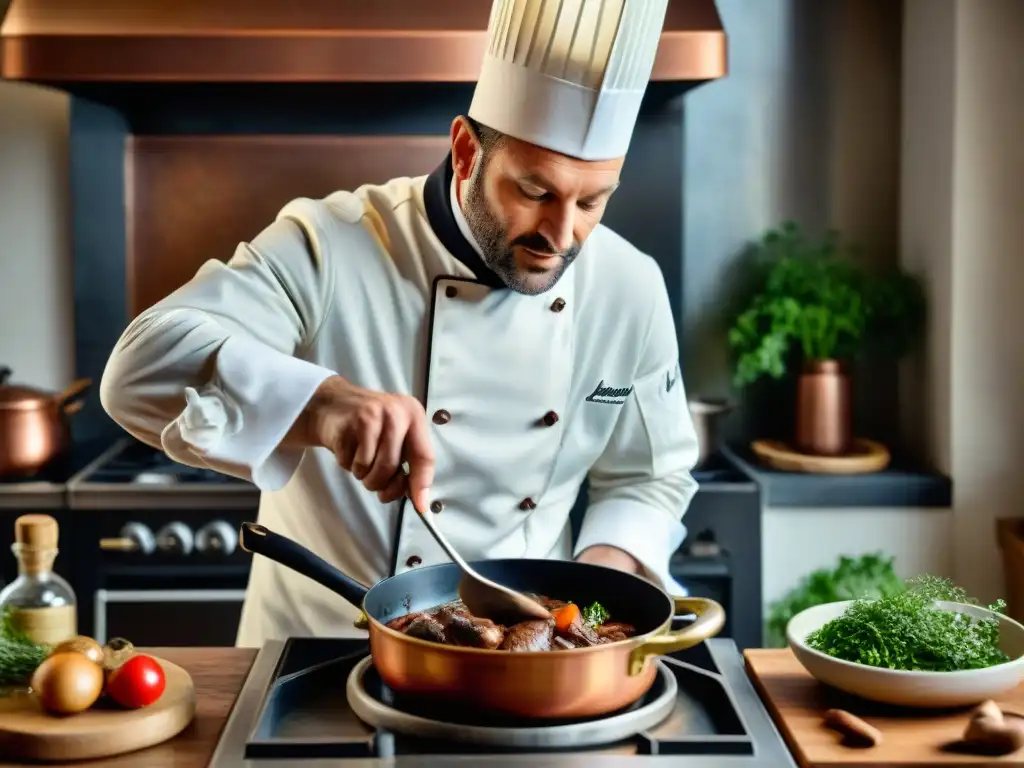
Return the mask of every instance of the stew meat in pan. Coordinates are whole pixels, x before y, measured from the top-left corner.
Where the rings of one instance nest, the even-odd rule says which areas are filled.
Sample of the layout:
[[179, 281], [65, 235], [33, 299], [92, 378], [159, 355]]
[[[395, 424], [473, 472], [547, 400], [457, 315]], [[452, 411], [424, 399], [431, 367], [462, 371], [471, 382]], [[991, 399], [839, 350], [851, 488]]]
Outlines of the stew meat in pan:
[[593, 646], [624, 640], [637, 634], [635, 628], [627, 624], [612, 621], [602, 605], [596, 602], [585, 608], [569, 603], [534, 594], [530, 595], [552, 612], [553, 620], [528, 620], [509, 626], [496, 624], [490, 620], [472, 616], [461, 601], [457, 600], [420, 612], [409, 613], [387, 622], [389, 628], [417, 638], [442, 644], [517, 652], [561, 650]]

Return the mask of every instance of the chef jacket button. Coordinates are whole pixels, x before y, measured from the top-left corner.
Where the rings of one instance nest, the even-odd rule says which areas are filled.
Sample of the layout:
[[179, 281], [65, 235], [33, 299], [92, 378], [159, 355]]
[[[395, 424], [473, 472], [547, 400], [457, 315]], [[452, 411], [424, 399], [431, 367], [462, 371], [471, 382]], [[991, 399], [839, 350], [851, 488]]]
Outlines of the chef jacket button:
[[456, 297], [458, 293], [458, 289], [454, 286], [447, 286], [445, 293], [448, 298], [452, 298]]
[[448, 423], [451, 419], [451, 414], [446, 410], [440, 409], [435, 411], [432, 417], [433, 422], [438, 425], [443, 425]]
[[444, 509], [444, 504], [441, 502], [436, 500], [431, 502], [430, 507], [431, 512], [435, 514], [441, 513]]
[[536, 508], [536, 504], [531, 498], [527, 497], [522, 501], [519, 505], [520, 510], [527, 511], [532, 510]]
[[406, 561], [406, 565], [411, 568], [416, 566], [422, 563], [422, 558], [418, 556], [414, 555], [409, 557]]
[[551, 311], [556, 312], [561, 312], [565, 308], [566, 304], [565, 300], [561, 298], [556, 298], [550, 307]]
[[542, 419], [543, 424], [549, 427], [553, 426], [558, 422], [559, 418], [558, 414], [554, 411], [550, 411], [546, 413]]

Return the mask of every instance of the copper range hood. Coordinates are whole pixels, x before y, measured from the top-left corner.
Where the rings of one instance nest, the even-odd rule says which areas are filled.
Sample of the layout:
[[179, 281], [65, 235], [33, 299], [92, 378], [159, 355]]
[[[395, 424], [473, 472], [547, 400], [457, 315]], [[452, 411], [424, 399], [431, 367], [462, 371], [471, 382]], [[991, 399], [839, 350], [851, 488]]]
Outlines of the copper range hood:
[[[106, 82], [228, 83], [419, 82], [474, 82], [480, 65], [491, 3], [487, 0], [153, 0], [13, 0], [0, 31], [0, 78], [43, 83]], [[714, 0], [671, 0], [653, 74], [654, 81], [705, 81], [725, 76], [727, 70], [726, 37]]]

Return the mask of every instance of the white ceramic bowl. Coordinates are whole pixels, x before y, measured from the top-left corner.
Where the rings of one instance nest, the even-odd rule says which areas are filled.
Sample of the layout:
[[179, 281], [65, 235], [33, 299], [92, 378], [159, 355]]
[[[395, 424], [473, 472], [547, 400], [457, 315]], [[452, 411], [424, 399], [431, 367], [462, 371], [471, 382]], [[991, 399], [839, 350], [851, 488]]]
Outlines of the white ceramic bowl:
[[955, 610], [980, 618], [996, 618], [1000, 624], [1000, 647], [1010, 657], [1011, 661], [984, 669], [943, 672], [890, 670], [838, 659], [808, 647], [804, 642], [810, 633], [843, 614], [852, 601], [841, 601], [811, 607], [794, 616], [787, 625], [787, 640], [796, 657], [808, 672], [819, 681], [846, 692], [874, 701], [904, 706], [932, 708], [970, 706], [999, 695], [1017, 686], [1024, 678], [1024, 626], [1010, 618], [981, 607], [947, 602], [935, 603], [944, 610]]

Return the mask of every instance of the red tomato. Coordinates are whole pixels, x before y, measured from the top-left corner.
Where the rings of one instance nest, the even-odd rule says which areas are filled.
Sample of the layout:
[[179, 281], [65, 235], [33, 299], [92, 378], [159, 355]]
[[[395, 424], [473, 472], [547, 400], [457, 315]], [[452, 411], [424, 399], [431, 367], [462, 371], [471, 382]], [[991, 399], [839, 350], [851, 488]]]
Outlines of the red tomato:
[[120, 705], [130, 708], [138, 708], [146, 706], [158, 700], [165, 690], [166, 682], [164, 671], [156, 660], [146, 655], [134, 655], [119, 667], [112, 671], [106, 686], [106, 692]]

